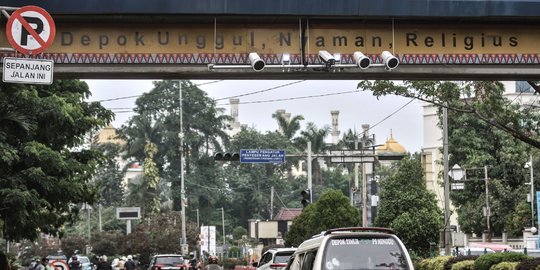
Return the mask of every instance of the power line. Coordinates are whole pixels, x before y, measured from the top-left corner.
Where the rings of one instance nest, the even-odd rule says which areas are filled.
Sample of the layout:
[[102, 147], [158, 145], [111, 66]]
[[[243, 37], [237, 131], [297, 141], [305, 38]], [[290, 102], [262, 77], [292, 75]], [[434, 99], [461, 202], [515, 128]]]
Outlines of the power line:
[[[142, 96], [142, 93], [141, 95], [137, 95], [120, 97], [107, 99], [99, 100], [93, 102], [106, 102], [119, 100], [135, 98]], [[224, 80], [217, 80], [215, 81], [207, 82], [205, 83], [195, 84], [189, 87], [197, 87], [199, 86], [211, 84], [223, 81]]]
[[[305, 96], [288, 98], [274, 99], [270, 100], [254, 101], [241, 102], [238, 104], [247, 104], [262, 103], [266, 103], [284, 101], [288, 101], [302, 99], [314, 98], [321, 97], [338, 95], [354, 93], [361, 91], [359, 90], [355, 90], [351, 91], [347, 91], [335, 93], [331, 93], [316, 95]], [[218, 104], [218, 106], [225, 106], [230, 104]]]
[[387, 116], [375, 124], [370, 126], [366, 131], [368, 131], [375, 127], [381, 123], [388, 119], [394, 115], [407, 106], [415, 100], [414, 98], [403, 105], [395, 111], [391, 113], [391, 114]]
[[304, 80], [299, 80], [301, 81], [297, 81], [280, 85], [274, 87], [268, 88], [261, 90], [243, 94], [232, 96], [227, 97], [223, 98], [215, 99], [215, 101], [228, 100], [226, 99], [241, 97], [256, 94], [265, 92], [281, 88], [295, 84], [306, 81]]

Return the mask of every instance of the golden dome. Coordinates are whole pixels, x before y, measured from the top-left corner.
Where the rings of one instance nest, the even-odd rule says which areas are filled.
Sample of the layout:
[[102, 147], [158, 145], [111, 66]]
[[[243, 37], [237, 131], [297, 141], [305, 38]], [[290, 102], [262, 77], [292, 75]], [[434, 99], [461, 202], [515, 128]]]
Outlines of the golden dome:
[[407, 152], [404, 146], [397, 142], [393, 137], [393, 135], [391, 131], [390, 137], [386, 142], [384, 145], [380, 146], [376, 148], [377, 153], [397, 153], [404, 154]]

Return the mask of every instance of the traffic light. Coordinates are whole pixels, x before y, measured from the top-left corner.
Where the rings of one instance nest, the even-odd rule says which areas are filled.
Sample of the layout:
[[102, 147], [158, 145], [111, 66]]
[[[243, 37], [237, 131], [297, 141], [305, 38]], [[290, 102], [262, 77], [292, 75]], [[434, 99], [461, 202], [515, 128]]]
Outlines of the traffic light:
[[310, 189], [306, 189], [301, 192], [302, 198], [301, 202], [304, 208], [311, 203], [311, 191]]
[[219, 161], [238, 161], [239, 159], [240, 158], [238, 153], [216, 153], [214, 157], [214, 160]]

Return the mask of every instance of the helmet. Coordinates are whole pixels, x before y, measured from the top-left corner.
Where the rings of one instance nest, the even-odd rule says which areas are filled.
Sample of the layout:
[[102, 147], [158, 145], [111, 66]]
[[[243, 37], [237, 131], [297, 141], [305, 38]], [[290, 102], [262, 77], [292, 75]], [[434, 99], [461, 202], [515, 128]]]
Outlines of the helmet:
[[217, 264], [218, 262], [218, 257], [214, 256], [210, 256], [208, 260], [209, 264]]

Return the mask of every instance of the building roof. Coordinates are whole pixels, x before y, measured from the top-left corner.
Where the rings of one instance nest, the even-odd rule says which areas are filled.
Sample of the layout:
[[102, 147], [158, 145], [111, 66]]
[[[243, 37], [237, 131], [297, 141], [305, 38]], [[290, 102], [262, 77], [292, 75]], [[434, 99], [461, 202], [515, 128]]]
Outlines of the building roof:
[[404, 146], [397, 142], [393, 137], [393, 135], [391, 131], [390, 137], [386, 142], [384, 145], [377, 147], [376, 151], [377, 151], [378, 154], [391, 153], [395, 153], [404, 154], [407, 152]]
[[294, 219], [294, 218], [302, 213], [302, 208], [281, 208], [275, 217], [274, 220], [279, 220], [290, 221]]

